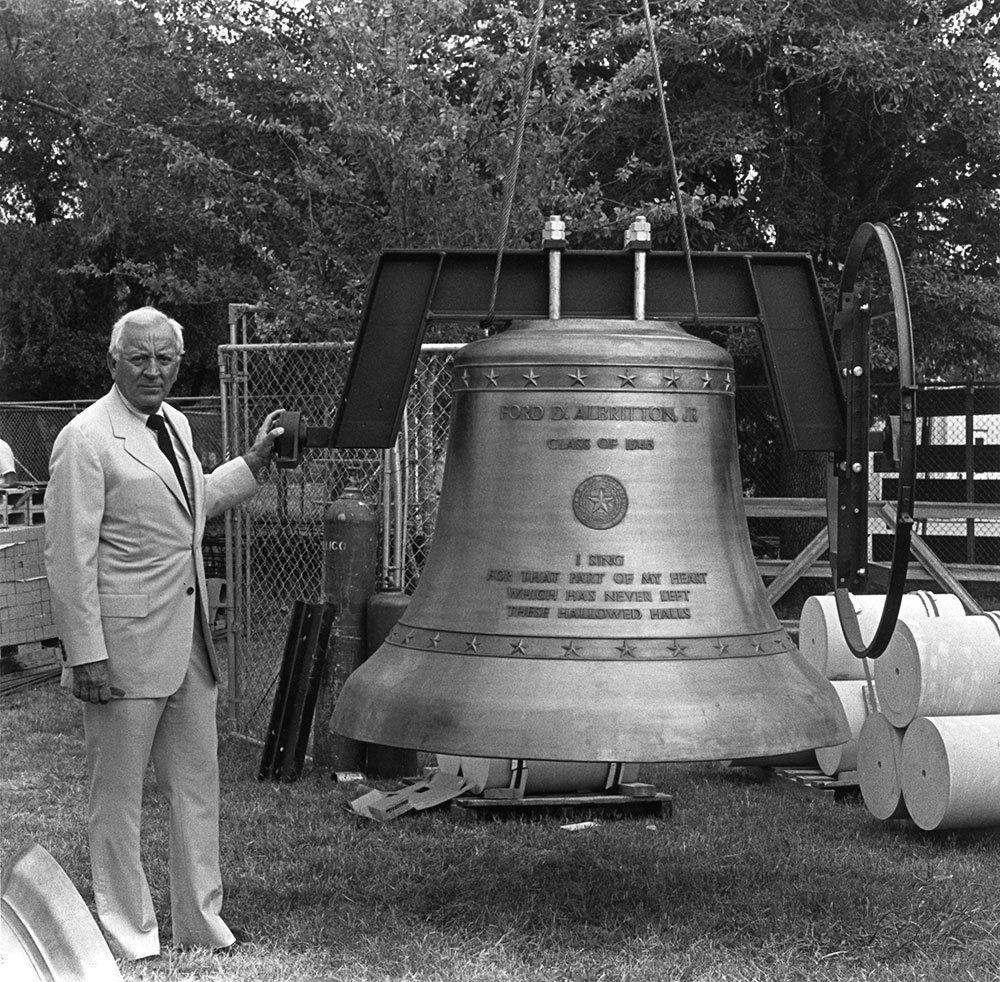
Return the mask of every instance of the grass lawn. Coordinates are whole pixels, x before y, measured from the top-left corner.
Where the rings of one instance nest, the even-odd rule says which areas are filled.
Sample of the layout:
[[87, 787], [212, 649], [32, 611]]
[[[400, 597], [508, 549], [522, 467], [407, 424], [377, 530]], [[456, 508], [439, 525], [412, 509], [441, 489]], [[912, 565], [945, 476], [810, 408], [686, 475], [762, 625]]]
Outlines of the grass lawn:
[[[260, 750], [232, 734], [221, 741], [225, 916], [252, 940], [232, 958], [165, 948], [158, 962], [121, 965], [125, 980], [198, 979], [272, 981], [497, 980], [772, 982], [787, 980], [911, 980], [981, 982], [1000, 981], [1000, 833], [924, 833], [909, 824], [876, 822], [860, 804], [817, 799], [718, 764], [648, 766], [641, 776], [676, 797], [673, 819], [604, 821], [585, 833], [562, 831], [559, 820], [461, 820], [447, 809], [408, 815], [379, 826], [344, 810], [355, 789], [342, 789], [321, 773], [287, 786], [256, 781]], [[6, 862], [22, 844], [33, 839], [49, 850], [91, 904], [85, 829], [85, 781], [80, 708], [53, 683], [6, 696], [0, 704], [3, 746], [1, 859]], [[169, 938], [165, 808], [150, 774], [144, 833], [145, 859], [164, 938]]]

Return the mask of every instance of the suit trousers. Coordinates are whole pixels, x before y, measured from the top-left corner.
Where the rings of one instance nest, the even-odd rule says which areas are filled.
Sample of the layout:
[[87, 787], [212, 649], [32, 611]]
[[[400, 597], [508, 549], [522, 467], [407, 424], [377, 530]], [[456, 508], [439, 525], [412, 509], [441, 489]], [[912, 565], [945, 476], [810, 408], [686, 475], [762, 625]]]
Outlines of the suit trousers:
[[234, 937], [220, 915], [223, 895], [219, 857], [219, 797], [218, 742], [216, 724], [217, 686], [210, 670], [204, 640], [196, 616], [188, 671], [179, 689], [168, 698], [116, 699], [104, 705], [84, 703], [84, 724], [90, 789], [88, 830], [96, 907], [101, 923], [124, 957], [134, 959], [159, 954], [160, 946], [156, 916], [140, 855], [140, 829], [144, 778], [151, 758], [158, 788], [169, 805], [169, 875], [173, 943], [182, 946], [200, 945], [215, 948], [231, 945]]

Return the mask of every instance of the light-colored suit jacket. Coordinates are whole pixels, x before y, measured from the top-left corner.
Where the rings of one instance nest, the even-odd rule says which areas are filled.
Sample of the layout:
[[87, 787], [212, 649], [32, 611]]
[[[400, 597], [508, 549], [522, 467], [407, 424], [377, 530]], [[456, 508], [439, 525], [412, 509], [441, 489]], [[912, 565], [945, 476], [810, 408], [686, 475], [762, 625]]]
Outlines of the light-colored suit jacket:
[[187, 454], [193, 486], [190, 510], [172, 467], [141, 418], [130, 411], [115, 387], [65, 426], [54, 443], [45, 498], [46, 564], [55, 622], [64, 645], [64, 668], [107, 659], [111, 685], [124, 691], [127, 697], [163, 697], [175, 692], [183, 680], [190, 657], [196, 605], [215, 678], [219, 673], [208, 620], [205, 576], [201, 545], [206, 520], [254, 494], [258, 483], [243, 458], [231, 460], [205, 476], [192, 444], [190, 426], [184, 415], [165, 403], [162, 409]]

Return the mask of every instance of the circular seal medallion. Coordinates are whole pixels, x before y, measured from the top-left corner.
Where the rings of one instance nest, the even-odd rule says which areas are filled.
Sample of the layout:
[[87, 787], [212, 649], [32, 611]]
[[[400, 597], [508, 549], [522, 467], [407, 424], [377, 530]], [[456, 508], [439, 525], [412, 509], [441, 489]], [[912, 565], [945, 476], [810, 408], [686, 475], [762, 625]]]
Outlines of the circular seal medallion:
[[573, 512], [578, 521], [592, 529], [609, 529], [619, 524], [625, 516], [628, 506], [628, 499], [624, 486], [615, 478], [609, 475], [594, 475], [581, 482], [573, 494]]

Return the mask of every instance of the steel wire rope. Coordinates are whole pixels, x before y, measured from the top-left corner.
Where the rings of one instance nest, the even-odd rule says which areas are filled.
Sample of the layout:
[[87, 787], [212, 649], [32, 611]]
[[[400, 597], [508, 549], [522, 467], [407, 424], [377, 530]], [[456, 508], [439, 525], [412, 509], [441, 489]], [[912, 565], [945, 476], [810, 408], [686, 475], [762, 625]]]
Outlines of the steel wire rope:
[[653, 75], [657, 91], [660, 110], [665, 133], [668, 157], [683, 250], [691, 289], [694, 324], [700, 324], [700, 312], [692, 256], [681, 198], [681, 192], [665, 99], [665, 93], [659, 69], [659, 57], [655, 39], [654, 28], [648, 0], [643, 0], [643, 7], [651, 58]]
[[490, 328], [494, 321], [498, 289], [504, 251], [509, 227], [521, 156], [529, 96], [537, 59], [538, 43], [544, 10], [544, 0], [538, 0], [531, 35], [528, 61], [523, 77], [512, 155], [505, 177], [501, 213], [501, 221], [496, 240], [496, 257], [488, 313], [483, 325]]

